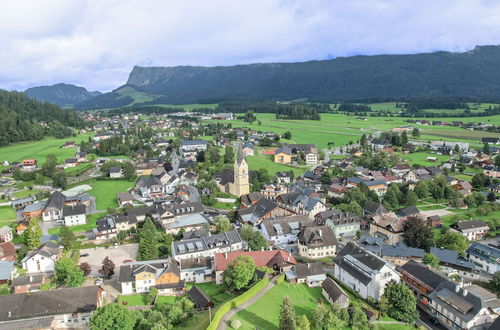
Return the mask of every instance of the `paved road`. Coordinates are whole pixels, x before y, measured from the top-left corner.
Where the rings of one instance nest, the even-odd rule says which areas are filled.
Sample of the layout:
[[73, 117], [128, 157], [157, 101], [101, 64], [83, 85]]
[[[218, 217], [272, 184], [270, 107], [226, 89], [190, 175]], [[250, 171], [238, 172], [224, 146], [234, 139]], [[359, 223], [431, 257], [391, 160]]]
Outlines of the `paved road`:
[[223, 330], [227, 329], [231, 318], [238, 312], [250, 306], [254, 303], [261, 297], [275, 286], [275, 281], [278, 277], [275, 277], [260, 291], [246, 302], [239, 306], [231, 310], [223, 316], [217, 328], [217, 330]]

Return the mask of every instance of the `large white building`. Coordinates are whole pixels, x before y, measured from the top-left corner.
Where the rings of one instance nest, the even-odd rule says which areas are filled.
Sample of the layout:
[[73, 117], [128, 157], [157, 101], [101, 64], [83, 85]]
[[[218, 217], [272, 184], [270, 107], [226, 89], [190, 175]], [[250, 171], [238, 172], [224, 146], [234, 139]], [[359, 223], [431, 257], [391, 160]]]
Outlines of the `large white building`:
[[474, 242], [466, 251], [469, 257], [470, 262], [471, 261], [484, 271], [491, 274], [500, 271], [500, 249], [494, 247], [489, 245], [485, 245], [480, 243]]
[[66, 226], [70, 226], [83, 225], [86, 223], [86, 214], [85, 216], [86, 209], [85, 205], [81, 204], [65, 206], [63, 208], [63, 213], [64, 223]]
[[359, 294], [364, 299], [370, 297], [378, 301], [383, 293], [387, 284], [391, 281], [399, 282], [400, 278], [398, 274], [395, 270], [395, 266], [372, 253], [364, 250], [353, 243], [349, 242], [338, 254], [334, 260], [335, 264], [334, 277], [341, 282]]
[[172, 242], [172, 257], [179, 260], [203, 257], [214, 257], [216, 253], [220, 253], [238, 251], [242, 250], [243, 246], [243, 242], [238, 232], [236, 231], [231, 231], [223, 233], [204, 237], [183, 240], [176, 242]]
[[62, 254], [63, 248], [57, 244], [48, 242], [42, 246], [35, 250], [29, 252], [22, 261], [22, 267], [29, 273], [51, 273], [55, 271], [55, 265], [56, 261], [60, 258]]

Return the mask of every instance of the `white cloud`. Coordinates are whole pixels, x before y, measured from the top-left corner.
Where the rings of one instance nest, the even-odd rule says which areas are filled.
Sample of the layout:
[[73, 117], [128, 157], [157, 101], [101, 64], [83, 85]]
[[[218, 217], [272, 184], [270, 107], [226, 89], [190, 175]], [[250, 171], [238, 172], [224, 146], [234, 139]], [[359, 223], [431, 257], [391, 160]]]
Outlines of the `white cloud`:
[[128, 74], [134, 65], [160, 66], [183, 65], [228, 65], [242, 63], [280, 61], [300, 61], [358, 54], [411, 53], [440, 50], [463, 51], [482, 44], [500, 44], [500, 3], [495, 1], [449, 0], [424, 0], [420, 1], [400, 0], [263, 0], [241, 1], [228, 0], [192, 1], [117, 0], [101, 1], [33, 0], [16, 2], [10, 1], [0, 2], [0, 88], [23, 89], [32, 86], [62, 82], [78, 84], [91, 89], [110, 90], [126, 82]]

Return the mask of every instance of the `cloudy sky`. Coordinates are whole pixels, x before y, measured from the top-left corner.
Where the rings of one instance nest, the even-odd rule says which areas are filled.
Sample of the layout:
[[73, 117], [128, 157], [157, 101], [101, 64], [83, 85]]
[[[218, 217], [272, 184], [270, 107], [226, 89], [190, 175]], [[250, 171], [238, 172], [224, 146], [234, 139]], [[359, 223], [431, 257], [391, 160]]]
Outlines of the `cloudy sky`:
[[0, 1], [0, 88], [21, 90], [28, 87], [63, 82], [77, 84], [92, 90], [108, 91], [124, 84], [133, 66], [216, 65], [229, 65], [242, 63], [323, 59], [360, 54], [413, 53], [441, 50], [466, 51], [477, 45], [500, 44], [500, 1], [492, 0], [250, 0], [87, 0]]

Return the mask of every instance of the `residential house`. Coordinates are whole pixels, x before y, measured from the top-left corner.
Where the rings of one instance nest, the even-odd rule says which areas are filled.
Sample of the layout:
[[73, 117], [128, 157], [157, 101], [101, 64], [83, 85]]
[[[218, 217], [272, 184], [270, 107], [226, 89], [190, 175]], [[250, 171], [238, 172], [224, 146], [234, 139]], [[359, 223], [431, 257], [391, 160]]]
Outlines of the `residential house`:
[[278, 183], [284, 184], [288, 184], [292, 182], [294, 175], [293, 171], [279, 171], [281, 172], [276, 172], [276, 176]]
[[265, 198], [271, 199], [275, 199], [280, 195], [288, 192], [288, 187], [284, 185], [272, 183], [263, 186], [260, 192]]
[[425, 254], [425, 250], [406, 246], [404, 243], [401, 242], [390, 245], [384, 244], [381, 252], [381, 256], [386, 260], [391, 262], [397, 266], [400, 266], [407, 263], [408, 260], [419, 260], [421, 261]]
[[8, 242], [12, 241], [13, 237], [12, 228], [11, 228], [7, 226], [3, 226], [1, 227], [0, 228], [0, 242]]
[[12, 280], [15, 270], [13, 261], [0, 261], [0, 284], [7, 284], [8, 282]]
[[157, 178], [152, 176], [147, 177], [143, 176], [138, 180], [136, 184], [136, 188], [140, 193], [143, 198], [159, 198], [164, 197], [165, 192], [165, 188], [161, 181]]
[[48, 200], [42, 213], [42, 221], [48, 221], [59, 220], [63, 219], [63, 208], [66, 198], [61, 192], [55, 191]]
[[39, 291], [42, 285], [50, 282], [50, 278], [45, 274], [42, 273], [38, 274], [34, 274], [21, 276], [17, 277], [12, 280], [12, 286], [15, 294], [20, 293], [34, 292]]
[[243, 249], [243, 241], [238, 232], [235, 230], [208, 236], [183, 240], [175, 242], [172, 242], [172, 257], [179, 260], [207, 257], [213, 257], [218, 253], [239, 251]]
[[336, 209], [330, 209], [316, 214], [315, 219], [315, 223], [319, 225], [325, 225], [332, 229], [334, 233], [337, 238], [350, 237], [354, 237], [360, 229], [360, 217], [353, 214]]
[[312, 226], [313, 224], [312, 220], [307, 216], [303, 215], [294, 215], [296, 216], [281, 217], [261, 222], [258, 227], [263, 236], [269, 241], [277, 245], [281, 245], [292, 244], [296, 242], [301, 231], [301, 228], [308, 226]]
[[438, 257], [440, 261], [441, 271], [447, 275], [458, 275], [462, 277], [473, 278], [477, 278], [478, 268], [474, 263], [466, 259], [461, 256], [455, 251], [442, 248], [432, 247], [429, 252], [434, 255]]
[[153, 287], [157, 289], [159, 293], [166, 294], [176, 294], [184, 291], [185, 283], [180, 276], [180, 270], [178, 262], [173, 258], [167, 259], [128, 263], [121, 266], [119, 273], [119, 282], [121, 286], [121, 294], [144, 293], [149, 292]]
[[194, 139], [196, 140], [183, 140], [180, 146], [181, 151], [184, 155], [187, 154], [197, 153], [199, 151], [204, 151], [206, 150], [208, 145], [207, 141], [199, 139]]
[[13, 208], [17, 210], [21, 210], [25, 207], [35, 202], [35, 199], [32, 197], [28, 197], [26, 198], [18, 199], [11, 201], [11, 204]]
[[371, 201], [366, 202], [365, 206], [363, 208], [363, 215], [379, 215], [388, 213], [388, 212], [382, 204], [369, 200]]
[[246, 156], [254, 156], [254, 148], [255, 148], [254, 144], [250, 142], [247, 142], [243, 144], [242, 147], [243, 154]]
[[469, 220], [465, 221], [461, 221], [454, 224], [449, 228], [460, 233], [464, 236], [470, 241], [482, 239], [490, 230], [489, 226], [481, 220]]
[[86, 286], [75, 288], [67, 288], [44, 291], [25, 293], [5, 295], [0, 296], [0, 305], [4, 307], [0, 309], [0, 328], [5, 329], [42, 329], [79, 328], [88, 328], [88, 323], [94, 311], [103, 305], [105, 293], [101, 287], [97, 286]]
[[275, 163], [284, 164], [291, 164], [292, 162], [292, 149], [286, 146], [283, 146], [281, 147], [275, 151], [274, 157], [274, 161]]
[[134, 199], [131, 193], [125, 192], [127, 193], [118, 193], [117, 195], [117, 199], [119, 203], [120, 207], [122, 207], [133, 202]]
[[370, 227], [369, 232], [371, 236], [379, 237], [383, 238], [386, 244], [393, 244], [401, 242], [403, 239], [402, 235], [404, 228], [404, 220], [398, 217], [394, 213], [390, 213], [381, 215], [374, 215], [370, 217]]
[[483, 167], [483, 171], [485, 175], [491, 178], [500, 178], [500, 167], [496, 167], [492, 165], [491, 166], [487, 166]]
[[44, 201], [39, 201], [41, 202], [36, 202], [32, 204], [26, 205], [22, 211], [22, 218], [24, 219], [28, 219], [42, 217], [43, 210], [44, 210], [46, 206], [46, 202]]
[[406, 220], [411, 217], [418, 217], [420, 214], [420, 210], [415, 206], [410, 206], [403, 208], [396, 211], [397, 216], [401, 218], [402, 220]]
[[353, 243], [349, 242], [338, 254], [334, 261], [335, 264], [334, 277], [341, 282], [359, 294], [364, 299], [370, 297], [378, 301], [384, 292], [386, 284], [392, 281], [398, 282], [400, 278], [392, 264], [387, 262], [369, 251], [365, 251]]
[[291, 270], [285, 273], [286, 279], [291, 283], [306, 283], [310, 287], [320, 287], [323, 281], [327, 278], [326, 273], [321, 263], [306, 263], [302, 264], [297, 264], [293, 266]]
[[117, 166], [114, 166], [109, 169], [109, 177], [112, 178], [122, 178], [124, 175], [123, 170], [121, 167]]
[[369, 251], [377, 255], [378, 256], [382, 256], [382, 251], [384, 244], [384, 240], [383, 238], [364, 235], [361, 235], [359, 239], [358, 243], [361, 248], [365, 250]]
[[180, 274], [181, 280], [188, 282], [202, 283], [209, 282], [213, 281], [215, 278], [213, 257], [196, 257], [198, 258], [182, 259], [179, 260], [180, 266]]
[[322, 294], [325, 299], [331, 304], [336, 304], [342, 309], [349, 307], [349, 297], [339, 285], [331, 278], [327, 277], [322, 284]]
[[343, 198], [345, 195], [348, 189], [347, 186], [335, 183], [333, 184], [331, 184], [328, 188], [328, 196], [336, 198]]
[[77, 152], [75, 156], [75, 157], [78, 161], [79, 162], [87, 162], [88, 160], [88, 152], [84, 151], [80, 152]]
[[38, 248], [34, 250], [28, 252], [22, 261], [22, 267], [29, 273], [50, 273], [54, 272], [55, 268], [55, 264], [59, 259], [62, 255], [63, 247], [57, 244], [51, 242], [47, 242]]
[[402, 280], [412, 291], [415, 295], [418, 301], [425, 306], [428, 306], [430, 300], [429, 295], [442, 283], [448, 280], [445, 276], [438, 272], [431, 269], [430, 266], [424, 265], [413, 260], [410, 260], [398, 269]]
[[242, 208], [237, 211], [238, 218], [240, 222], [246, 224], [250, 224], [256, 226], [262, 222], [262, 221], [279, 217], [289, 216], [294, 214], [294, 212], [286, 208], [279, 205], [275, 202], [265, 198], [262, 198], [252, 205], [246, 208]]
[[111, 217], [107, 217], [99, 220], [96, 223], [96, 228], [93, 229], [93, 233], [96, 240], [111, 239], [117, 237], [118, 231], [116, 227], [115, 221]]
[[482, 244], [477, 242], [473, 242], [469, 247], [466, 252], [468, 257], [470, 261], [474, 262], [480, 269], [488, 273], [493, 274], [496, 272], [500, 271], [500, 249], [496, 247], [489, 245]]
[[430, 304], [429, 304], [431, 312], [440, 322], [453, 329], [476, 329], [483, 325], [487, 325], [493, 322], [498, 315], [492, 312], [484, 300], [476, 294], [468, 291], [466, 288], [462, 288], [460, 284], [457, 284], [450, 281], [446, 281], [439, 284], [437, 288], [429, 294]]
[[70, 226], [83, 225], [86, 223], [86, 208], [84, 204], [77, 204], [79, 205], [64, 206], [63, 209], [63, 215], [64, 223], [66, 226]]
[[300, 256], [313, 259], [334, 256], [336, 251], [337, 240], [333, 231], [330, 227], [324, 226], [314, 226], [310, 227], [304, 227], [298, 237], [298, 251]]
[[265, 266], [277, 273], [282, 273], [291, 269], [293, 265], [298, 264], [292, 254], [284, 250], [266, 250], [264, 251], [247, 251], [235, 252], [215, 253], [215, 260], [216, 284], [222, 284], [223, 277], [223, 273], [231, 262], [239, 256], [243, 255], [252, 258], [257, 268]]

